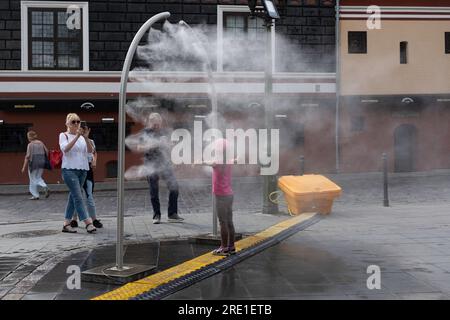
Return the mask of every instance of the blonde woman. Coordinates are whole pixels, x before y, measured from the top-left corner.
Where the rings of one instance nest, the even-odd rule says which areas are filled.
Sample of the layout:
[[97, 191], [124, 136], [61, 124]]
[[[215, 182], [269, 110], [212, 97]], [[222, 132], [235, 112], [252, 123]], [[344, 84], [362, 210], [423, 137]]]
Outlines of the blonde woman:
[[[103, 224], [97, 218], [96, 211], [95, 202], [93, 194], [94, 188], [94, 171], [96, 167], [97, 159], [97, 153], [95, 149], [95, 145], [94, 140], [90, 139], [93, 147], [93, 153], [88, 154], [88, 160], [90, 167], [90, 169], [87, 174], [87, 177], [83, 186], [86, 196], [86, 204], [89, 215], [93, 221], [93, 225], [97, 228], [102, 228]], [[77, 215], [75, 214], [72, 219], [71, 224], [71, 228], [78, 228]], [[73, 212], [75, 209], [72, 202], [72, 205], [69, 204], [68, 212]]]
[[28, 171], [30, 183], [29, 186], [29, 190], [32, 195], [31, 200], [39, 200], [39, 195], [38, 186], [44, 188], [45, 196], [47, 199], [49, 195], [49, 190], [47, 185], [42, 177], [44, 167], [45, 169], [46, 156], [48, 156], [48, 150], [44, 144], [44, 143], [37, 139], [38, 137], [35, 131], [28, 131], [27, 136], [29, 143], [27, 147], [27, 151], [21, 172], [24, 173], [28, 166]]
[[81, 122], [79, 116], [74, 113], [69, 113], [66, 118], [67, 131], [59, 134], [59, 142], [60, 148], [63, 154], [62, 163], [62, 176], [70, 192], [66, 208], [65, 219], [62, 232], [73, 233], [78, 232], [70, 226], [74, 212], [69, 208], [75, 207], [80, 219], [85, 223], [87, 232], [92, 233], [96, 232], [96, 229], [92, 222], [92, 220], [89, 216], [82, 197], [82, 187], [85, 182], [89, 169], [88, 154], [93, 152], [93, 145], [88, 137], [89, 133], [89, 129], [80, 127]]

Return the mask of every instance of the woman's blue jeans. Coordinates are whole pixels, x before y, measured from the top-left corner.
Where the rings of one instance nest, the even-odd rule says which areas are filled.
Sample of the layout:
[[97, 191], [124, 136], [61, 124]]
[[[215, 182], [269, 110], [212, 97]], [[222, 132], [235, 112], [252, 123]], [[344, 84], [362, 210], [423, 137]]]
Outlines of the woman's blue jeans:
[[88, 216], [83, 200], [82, 191], [82, 187], [85, 181], [87, 174], [87, 170], [70, 169], [66, 169], [62, 168], [62, 176], [65, 182], [68, 187], [70, 192], [66, 208], [65, 217], [66, 220], [72, 220], [74, 212], [73, 208], [74, 206], [79, 216], [79, 220], [87, 220]]
[[[93, 195], [93, 182], [90, 180], [86, 179], [85, 184], [83, 187], [84, 191], [86, 195], [86, 204], [88, 213], [90, 218], [94, 220], [96, 219], [96, 214], [95, 201]], [[72, 216], [72, 219], [75, 220], [77, 219], [77, 214], [73, 212], [75, 212], [75, 206], [73, 202], [73, 201], [69, 203], [66, 211], [67, 215], [68, 216]]]

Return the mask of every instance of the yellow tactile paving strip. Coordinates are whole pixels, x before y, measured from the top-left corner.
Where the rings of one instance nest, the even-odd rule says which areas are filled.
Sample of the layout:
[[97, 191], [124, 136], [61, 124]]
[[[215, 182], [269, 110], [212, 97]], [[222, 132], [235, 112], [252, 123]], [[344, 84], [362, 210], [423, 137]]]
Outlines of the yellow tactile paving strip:
[[[94, 298], [91, 300], [127, 300], [169, 282], [191, 273], [204, 267], [226, 258], [222, 256], [216, 256], [211, 253], [208, 253], [173, 267], [134, 282], [129, 283], [121, 287]], [[316, 215], [316, 213], [305, 213], [289, 219], [275, 225], [259, 233], [236, 242], [236, 250], [240, 251], [255, 245], [269, 238], [273, 237], [287, 229], [308, 220]]]

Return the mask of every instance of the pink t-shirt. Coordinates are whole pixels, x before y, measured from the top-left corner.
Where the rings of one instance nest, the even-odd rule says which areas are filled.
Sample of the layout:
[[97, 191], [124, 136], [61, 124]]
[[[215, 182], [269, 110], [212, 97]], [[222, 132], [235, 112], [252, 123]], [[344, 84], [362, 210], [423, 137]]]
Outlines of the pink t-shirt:
[[[231, 183], [231, 164], [218, 164], [214, 166], [213, 165], [212, 184], [213, 194], [223, 196], [232, 195], [233, 193]], [[223, 155], [225, 156], [228, 146], [228, 142], [224, 139], [219, 139], [214, 142], [214, 147], [216, 151], [221, 150]]]
[[213, 167], [212, 182], [212, 190], [213, 194], [223, 196], [233, 195], [233, 192], [231, 182], [231, 175], [232, 171], [231, 169], [231, 165], [227, 164], [228, 165], [217, 165]]

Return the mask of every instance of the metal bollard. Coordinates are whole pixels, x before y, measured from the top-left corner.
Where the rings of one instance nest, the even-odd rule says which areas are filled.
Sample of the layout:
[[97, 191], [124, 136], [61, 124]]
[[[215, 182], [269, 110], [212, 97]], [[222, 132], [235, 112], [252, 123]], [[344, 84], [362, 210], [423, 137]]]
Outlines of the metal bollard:
[[382, 154], [383, 166], [383, 180], [384, 198], [383, 203], [384, 207], [389, 207], [388, 187], [388, 171], [387, 154], [385, 153]]
[[305, 170], [304, 164], [305, 166], [304, 156], [302, 156], [304, 155], [300, 156], [300, 174], [301, 176], [304, 175], [304, 168]]

